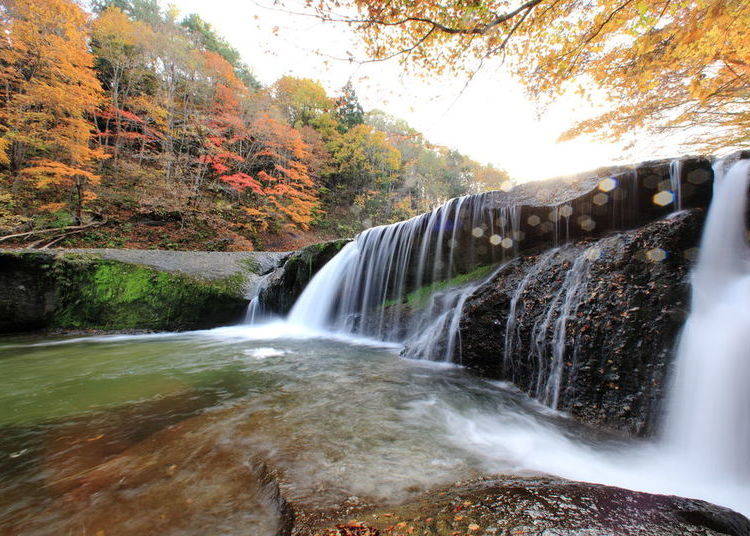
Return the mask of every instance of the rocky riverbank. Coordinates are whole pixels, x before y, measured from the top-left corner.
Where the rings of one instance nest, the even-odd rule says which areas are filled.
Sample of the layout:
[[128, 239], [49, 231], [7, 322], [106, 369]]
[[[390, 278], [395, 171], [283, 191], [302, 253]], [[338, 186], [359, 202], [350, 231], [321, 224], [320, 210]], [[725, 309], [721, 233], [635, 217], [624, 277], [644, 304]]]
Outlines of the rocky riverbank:
[[285, 258], [285, 254], [269, 253], [178, 252], [164, 251], [106, 250], [75, 250], [25, 251], [0, 251], [0, 334], [46, 329], [69, 330], [91, 329], [102, 330], [181, 330], [213, 327], [235, 322], [242, 318], [248, 304], [264, 277]]

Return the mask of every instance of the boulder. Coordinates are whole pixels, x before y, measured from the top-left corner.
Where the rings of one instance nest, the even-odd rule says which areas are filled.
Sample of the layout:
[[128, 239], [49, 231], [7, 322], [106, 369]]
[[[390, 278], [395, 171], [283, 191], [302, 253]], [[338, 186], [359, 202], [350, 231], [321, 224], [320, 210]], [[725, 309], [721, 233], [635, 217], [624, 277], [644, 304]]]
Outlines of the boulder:
[[429, 492], [402, 505], [347, 514], [337, 521], [320, 522], [312, 519], [307, 526], [298, 525], [294, 532], [299, 536], [454, 536], [459, 535], [536, 536], [747, 536], [750, 532], [750, 521], [739, 513], [703, 501], [631, 491], [619, 488], [553, 478], [515, 478], [509, 477], [464, 484]]
[[689, 269], [696, 256], [705, 212], [698, 208], [596, 241], [575, 242], [536, 255], [521, 257], [505, 265], [465, 301], [460, 324], [460, 362], [484, 376], [511, 381], [524, 391], [548, 405], [567, 412], [585, 423], [607, 427], [627, 434], [647, 435], [656, 428], [676, 341], [689, 307]]
[[245, 296], [246, 277], [240, 273], [217, 279], [204, 279], [179, 273], [161, 271], [146, 266], [102, 258], [94, 254], [82, 253], [0, 252], [0, 334], [45, 329], [82, 330], [178, 330], [208, 328], [236, 322], [243, 317], [249, 301]]

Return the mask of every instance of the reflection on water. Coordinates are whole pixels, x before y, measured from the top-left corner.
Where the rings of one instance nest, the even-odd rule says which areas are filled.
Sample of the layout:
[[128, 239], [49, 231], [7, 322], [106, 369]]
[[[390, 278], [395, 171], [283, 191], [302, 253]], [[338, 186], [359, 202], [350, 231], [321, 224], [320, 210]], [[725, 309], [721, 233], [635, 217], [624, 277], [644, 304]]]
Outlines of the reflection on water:
[[[655, 491], [678, 491], [687, 484], [671, 477], [656, 478], [655, 471], [666, 475], [664, 461], [647, 445], [635, 448], [597, 437], [505, 386], [472, 377], [460, 369], [399, 359], [396, 348], [369, 341], [324, 337], [283, 324], [254, 327], [236, 327], [191, 333], [136, 336], [96, 337], [64, 341], [6, 341], [0, 345], [0, 534], [50, 534], [85, 533], [126, 534], [271, 534], [280, 510], [260, 461], [277, 470], [284, 497], [321, 508], [352, 499], [383, 502], [396, 501], [430, 487], [490, 472], [543, 472]], [[732, 490], [716, 499], [737, 507]], [[696, 488], [696, 497], [709, 492]]]

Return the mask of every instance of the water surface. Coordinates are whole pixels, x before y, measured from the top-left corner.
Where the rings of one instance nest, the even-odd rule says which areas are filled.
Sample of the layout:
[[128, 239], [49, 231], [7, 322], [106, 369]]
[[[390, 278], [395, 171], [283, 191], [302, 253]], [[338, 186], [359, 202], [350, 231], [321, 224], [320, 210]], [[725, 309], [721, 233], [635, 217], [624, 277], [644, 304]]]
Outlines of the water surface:
[[272, 531], [276, 512], [269, 503], [263, 465], [276, 471], [284, 496], [308, 507], [327, 507], [349, 502], [395, 502], [435, 486], [490, 473], [552, 473], [566, 477], [709, 498], [741, 509], [735, 489], [716, 492], [704, 482], [693, 482], [680, 466], [668, 467], [663, 454], [652, 446], [627, 444], [596, 435], [536, 403], [507, 385], [479, 379], [459, 368], [399, 358], [399, 346], [312, 332], [282, 323], [259, 326], [241, 326], [189, 333], [54, 339], [5, 339], [0, 345], [0, 525], [5, 534], [60, 534], [104, 531], [108, 534], [201, 534], [217, 530], [223, 534], [261, 534]]

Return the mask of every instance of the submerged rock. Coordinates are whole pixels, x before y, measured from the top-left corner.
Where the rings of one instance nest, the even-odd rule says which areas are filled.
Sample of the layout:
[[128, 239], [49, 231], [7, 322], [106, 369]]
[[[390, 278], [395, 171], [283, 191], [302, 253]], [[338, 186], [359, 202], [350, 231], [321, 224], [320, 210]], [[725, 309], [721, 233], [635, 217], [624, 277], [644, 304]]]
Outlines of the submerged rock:
[[[288, 536], [292, 530], [293, 514], [291, 508], [281, 495], [273, 474], [261, 460], [215, 432], [212, 424], [227, 411], [192, 418], [154, 433], [131, 447], [108, 458], [101, 463], [63, 476], [47, 471], [40, 483], [48, 488], [46, 500], [21, 504], [0, 530], [0, 534], [39, 536], [54, 534], [83, 534], [115, 536], [143, 536], [229, 534], [236, 536]], [[103, 438], [97, 437], [87, 441], [95, 442]]]
[[312, 521], [306, 526], [298, 526], [294, 532], [299, 536], [454, 536], [458, 535], [537, 536], [743, 536], [750, 534], [750, 521], [736, 512], [698, 500], [636, 492], [614, 487], [550, 478], [507, 478], [465, 484], [430, 492], [400, 506], [358, 512], [337, 521], [320, 522]]
[[583, 422], [604, 426], [630, 434], [646, 435], [656, 427], [676, 340], [689, 306], [689, 269], [697, 251], [704, 215], [703, 210], [695, 209], [596, 241], [572, 243], [539, 255], [519, 258], [508, 264], [466, 300], [460, 324], [460, 362], [486, 376], [511, 381], [523, 390], [548, 405], [568, 412]]

